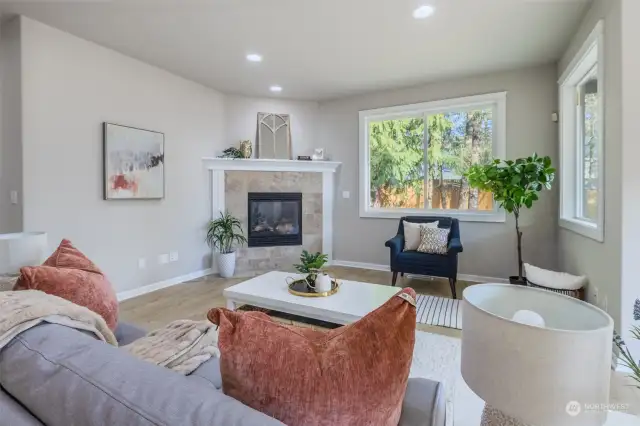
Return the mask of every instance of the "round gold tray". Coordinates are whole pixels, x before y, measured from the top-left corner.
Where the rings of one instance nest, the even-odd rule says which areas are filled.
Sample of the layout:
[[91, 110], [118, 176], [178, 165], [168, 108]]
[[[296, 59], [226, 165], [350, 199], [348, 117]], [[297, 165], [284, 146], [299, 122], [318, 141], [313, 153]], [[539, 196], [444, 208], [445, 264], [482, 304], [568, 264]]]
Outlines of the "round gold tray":
[[340, 284], [336, 279], [332, 279], [332, 288], [330, 291], [318, 293], [312, 288], [308, 285], [306, 280], [300, 279], [301, 280], [296, 280], [288, 284], [288, 291], [292, 294], [297, 296], [306, 297], [326, 297], [330, 296], [334, 294], [339, 290]]

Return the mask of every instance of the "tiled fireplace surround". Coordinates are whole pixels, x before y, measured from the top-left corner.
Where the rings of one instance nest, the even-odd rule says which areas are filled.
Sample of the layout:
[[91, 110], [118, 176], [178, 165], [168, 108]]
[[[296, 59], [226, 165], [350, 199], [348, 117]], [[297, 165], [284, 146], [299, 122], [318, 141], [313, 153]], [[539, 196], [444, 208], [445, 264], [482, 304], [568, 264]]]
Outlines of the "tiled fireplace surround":
[[312, 162], [289, 160], [260, 160], [256, 159], [236, 160], [205, 158], [204, 162], [211, 174], [211, 207], [212, 217], [218, 216], [219, 212], [226, 210], [241, 220], [246, 237], [248, 230], [248, 192], [302, 192], [302, 221], [303, 239], [302, 246], [244, 247], [238, 250], [236, 269], [240, 272], [272, 270], [289, 270], [292, 264], [298, 262], [300, 254], [303, 249], [314, 252], [320, 251], [327, 254], [332, 259], [332, 231], [334, 189], [334, 175], [340, 164], [336, 162]]
[[226, 171], [225, 176], [225, 201], [227, 210], [242, 221], [245, 235], [248, 235], [248, 201], [247, 192], [302, 192], [302, 218], [303, 242], [302, 246], [248, 247], [244, 247], [238, 250], [236, 267], [240, 271], [278, 269], [288, 268], [298, 260], [302, 248], [313, 252], [322, 251], [322, 179], [320, 173], [293, 172]]

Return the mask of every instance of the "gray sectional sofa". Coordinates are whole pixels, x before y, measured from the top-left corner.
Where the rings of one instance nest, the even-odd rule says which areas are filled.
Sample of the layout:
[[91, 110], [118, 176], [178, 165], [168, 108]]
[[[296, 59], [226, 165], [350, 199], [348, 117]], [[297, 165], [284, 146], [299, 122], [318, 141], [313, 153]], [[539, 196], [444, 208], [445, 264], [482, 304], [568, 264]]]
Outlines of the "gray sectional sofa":
[[[223, 394], [218, 359], [211, 359], [187, 377], [137, 359], [114, 347], [97, 340], [90, 334], [59, 325], [42, 324], [19, 335], [0, 352], [0, 426], [149, 426], [153, 425], [172, 426], [274, 426], [283, 424]], [[445, 426], [444, 391], [439, 383], [424, 379], [410, 379], [403, 405], [400, 426]], [[145, 334], [140, 329], [122, 323], [115, 334], [122, 346]]]

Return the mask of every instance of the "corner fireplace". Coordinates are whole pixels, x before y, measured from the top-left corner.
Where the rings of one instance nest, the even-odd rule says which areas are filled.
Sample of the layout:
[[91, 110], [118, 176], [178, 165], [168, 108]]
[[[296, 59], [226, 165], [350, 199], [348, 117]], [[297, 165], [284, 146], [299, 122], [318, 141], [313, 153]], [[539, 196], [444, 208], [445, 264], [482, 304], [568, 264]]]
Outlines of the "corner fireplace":
[[254, 247], [302, 245], [302, 193], [252, 192], [248, 192], [248, 247]]

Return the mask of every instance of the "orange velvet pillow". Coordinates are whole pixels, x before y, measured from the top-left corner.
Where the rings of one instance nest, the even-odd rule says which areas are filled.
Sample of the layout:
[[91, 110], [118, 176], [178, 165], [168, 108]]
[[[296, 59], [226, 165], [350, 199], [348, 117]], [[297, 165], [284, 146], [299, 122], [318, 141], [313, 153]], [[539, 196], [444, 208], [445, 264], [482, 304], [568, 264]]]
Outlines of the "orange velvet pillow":
[[221, 352], [220, 363], [224, 393], [255, 409], [271, 416], [290, 426], [315, 426], [356, 425], [398, 426], [413, 353], [416, 323], [415, 292], [407, 287], [383, 305], [355, 323], [328, 331], [320, 331], [281, 324], [258, 312], [235, 312], [222, 308], [211, 309], [206, 317], [219, 326], [219, 348]]
[[65, 299], [94, 311], [103, 317], [111, 330], [116, 330], [118, 315], [118, 303], [116, 295], [110, 283], [98, 267], [94, 264], [82, 253], [73, 246], [69, 240], [63, 239], [57, 250], [40, 266], [20, 268], [21, 274], [13, 290], [39, 290]]

